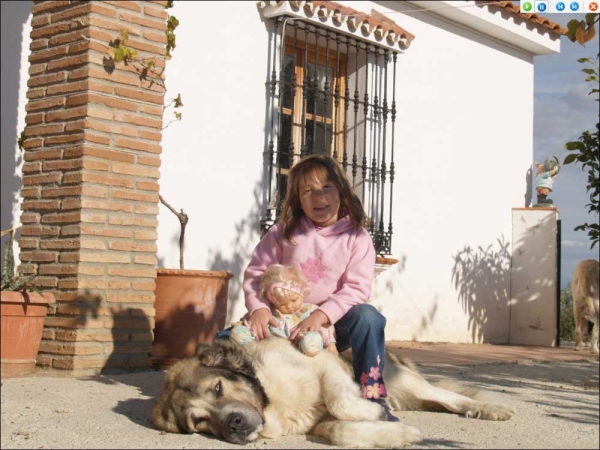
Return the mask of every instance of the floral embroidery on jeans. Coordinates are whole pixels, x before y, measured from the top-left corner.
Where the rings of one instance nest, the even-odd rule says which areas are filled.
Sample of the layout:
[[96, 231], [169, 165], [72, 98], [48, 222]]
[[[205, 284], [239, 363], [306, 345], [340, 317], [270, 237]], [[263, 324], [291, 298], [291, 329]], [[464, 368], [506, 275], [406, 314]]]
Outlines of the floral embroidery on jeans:
[[[376, 400], [387, 395], [386, 389], [382, 379], [381, 370], [379, 366], [374, 366], [369, 368], [368, 374], [365, 372], [362, 373], [360, 379], [362, 398], [372, 399]], [[378, 356], [378, 362], [381, 360]]]
[[370, 371], [368, 376], [374, 380], [377, 381], [380, 377], [381, 379], [381, 373], [379, 367], [371, 367]]
[[325, 274], [326, 266], [323, 265], [320, 260], [316, 259], [308, 258], [305, 263], [300, 263], [300, 267], [307, 280], [314, 283], [318, 283], [319, 279], [325, 278]]

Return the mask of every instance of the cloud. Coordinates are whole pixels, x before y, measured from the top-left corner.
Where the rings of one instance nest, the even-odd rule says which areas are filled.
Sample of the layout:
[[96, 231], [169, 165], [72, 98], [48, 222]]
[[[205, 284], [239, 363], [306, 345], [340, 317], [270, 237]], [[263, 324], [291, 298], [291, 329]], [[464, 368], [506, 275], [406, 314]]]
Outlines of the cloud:
[[586, 247], [589, 245], [584, 242], [580, 241], [564, 240], [562, 242], [562, 246], [564, 247], [575, 248], [579, 248]]

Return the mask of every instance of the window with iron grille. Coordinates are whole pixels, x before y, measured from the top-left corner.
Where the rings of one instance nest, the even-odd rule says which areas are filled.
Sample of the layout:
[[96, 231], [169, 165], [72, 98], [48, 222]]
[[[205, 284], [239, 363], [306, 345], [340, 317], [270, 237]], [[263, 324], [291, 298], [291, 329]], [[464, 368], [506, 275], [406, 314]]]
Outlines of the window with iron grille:
[[270, 122], [268, 141], [264, 154], [265, 181], [263, 186], [266, 203], [261, 219], [261, 234], [265, 233], [278, 220], [285, 197], [289, 168], [305, 155], [326, 153], [338, 160], [362, 202], [368, 218], [366, 226], [372, 237], [378, 255], [391, 254], [393, 188], [395, 171], [394, 160], [394, 132], [396, 116], [395, 87], [397, 53], [386, 47], [382, 47], [301, 20], [279, 16], [274, 18], [274, 28], [269, 49], [272, 59], [267, 85], [269, 98], [268, 115]]

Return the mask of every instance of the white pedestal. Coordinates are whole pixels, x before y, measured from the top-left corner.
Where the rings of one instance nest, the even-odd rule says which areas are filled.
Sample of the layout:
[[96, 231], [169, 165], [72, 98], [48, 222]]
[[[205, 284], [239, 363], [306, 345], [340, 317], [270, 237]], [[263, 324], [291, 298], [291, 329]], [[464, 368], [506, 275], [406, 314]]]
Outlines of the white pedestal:
[[512, 240], [513, 244], [511, 264], [510, 328], [509, 343], [524, 345], [557, 346], [557, 233], [558, 211], [553, 208], [539, 208], [512, 208]]

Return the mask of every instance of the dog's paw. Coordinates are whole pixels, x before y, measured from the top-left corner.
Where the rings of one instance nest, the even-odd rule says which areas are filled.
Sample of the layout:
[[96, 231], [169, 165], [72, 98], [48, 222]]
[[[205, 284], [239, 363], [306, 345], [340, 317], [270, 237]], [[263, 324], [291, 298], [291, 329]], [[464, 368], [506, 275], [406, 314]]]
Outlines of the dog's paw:
[[465, 417], [475, 419], [497, 421], [502, 421], [509, 420], [516, 412], [515, 408], [495, 403], [485, 403], [480, 407], [471, 409], [465, 413]]
[[381, 425], [380, 433], [373, 443], [376, 447], [385, 448], [401, 448], [407, 445], [414, 444], [422, 440], [422, 434], [417, 428], [396, 422], [387, 422]]
[[362, 398], [354, 399], [342, 397], [338, 397], [329, 401], [327, 404], [329, 412], [338, 419], [349, 421], [386, 421], [387, 417], [382, 407], [376, 403]]
[[414, 427], [402, 424], [402, 429], [400, 433], [399, 433], [401, 437], [406, 444], [413, 444], [422, 441], [422, 434], [420, 430]]

